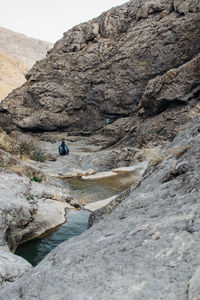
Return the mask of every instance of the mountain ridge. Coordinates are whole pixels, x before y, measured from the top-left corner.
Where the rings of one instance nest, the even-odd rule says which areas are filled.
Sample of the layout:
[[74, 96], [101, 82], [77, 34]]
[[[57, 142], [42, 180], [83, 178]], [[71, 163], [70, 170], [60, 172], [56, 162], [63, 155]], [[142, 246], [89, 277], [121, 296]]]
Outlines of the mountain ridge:
[[24, 75], [28, 72], [29, 68], [20, 62], [13, 58], [8, 56], [0, 50], [0, 100], [4, 98], [15, 88], [22, 85], [26, 80]]
[[30, 67], [32, 67], [35, 62], [45, 57], [46, 53], [53, 45], [52, 43], [33, 38], [31, 38], [23, 34], [15, 32], [9, 29], [3, 28], [5, 27], [0, 27], [0, 49], [6, 54], [20, 61], [26, 65]]
[[19, 33], [14, 32], [6, 28], [0, 27], [0, 100], [4, 99], [12, 90], [22, 85], [26, 80], [25, 75], [35, 62], [45, 57], [47, 51], [52, 45], [51, 43], [27, 37], [26, 35]]

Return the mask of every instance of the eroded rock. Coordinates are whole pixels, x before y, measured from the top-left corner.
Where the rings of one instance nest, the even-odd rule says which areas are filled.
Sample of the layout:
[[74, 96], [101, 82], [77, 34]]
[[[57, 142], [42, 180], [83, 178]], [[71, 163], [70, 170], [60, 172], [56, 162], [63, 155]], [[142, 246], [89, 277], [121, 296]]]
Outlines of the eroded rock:
[[197, 98], [200, 93], [200, 55], [197, 55], [194, 59], [187, 63], [176, 69], [172, 69], [165, 74], [157, 77], [149, 81], [148, 85], [147, 85], [143, 96], [140, 102], [140, 108], [142, 112], [148, 115], [155, 115], [165, 110], [171, 106], [183, 105], [187, 105], [190, 100]]
[[185, 1], [178, 0], [174, 0], [174, 7], [175, 11], [176, 11], [180, 14], [185, 14], [189, 12], [194, 12], [192, 13], [199, 12], [200, 12], [200, 5], [199, 1], [193, 0], [183, 0]]
[[4, 170], [0, 172], [0, 204], [1, 208], [0, 215], [0, 248], [1, 246], [0, 256], [2, 262], [0, 266], [0, 285], [1, 287], [15, 280], [20, 277], [26, 272], [30, 270], [31, 265], [21, 258], [15, 256], [10, 251], [14, 252], [18, 245], [37, 237], [49, 230], [54, 228], [62, 224], [66, 221], [65, 217], [67, 208], [73, 208], [65, 201], [70, 202], [71, 198], [67, 189], [51, 186], [46, 183], [40, 183], [32, 182], [28, 177], [12, 172]]
[[200, 22], [198, 1], [193, 0], [183, 1], [153, 0], [149, 1], [143, 0], [129, 2], [119, 7], [114, 8], [91, 21], [77, 26], [65, 33], [63, 38], [55, 44], [54, 49], [49, 51], [47, 58], [36, 64], [27, 75], [27, 83], [7, 97], [0, 105], [0, 122], [5, 129], [10, 130], [17, 127], [32, 131], [44, 131], [65, 129], [71, 132], [90, 131], [94, 132], [105, 125], [107, 116], [113, 121], [122, 117], [128, 117], [136, 111], [141, 98], [149, 81], [157, 76], [161, 76], [171, 69], [178, 68], [187, 61], [192, 60], [199, 52], [199, 34]]

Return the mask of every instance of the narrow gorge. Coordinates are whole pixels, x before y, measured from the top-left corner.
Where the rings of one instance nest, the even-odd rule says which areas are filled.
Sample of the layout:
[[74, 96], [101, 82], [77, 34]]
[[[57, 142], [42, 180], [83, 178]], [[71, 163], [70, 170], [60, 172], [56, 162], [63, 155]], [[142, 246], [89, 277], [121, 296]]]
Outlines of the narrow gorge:
[[[133, 299], [200, 300], [200, 219], [199, 215], [200, 199], [199, 195], [200, 141], [200, 0], [132, 0], [121, 6], [113, 8], [91, 21], [78, 25], [67, 31], [47, 54], [46, 58], [36, 63], [26, 75], [26, 82], [7, 96], [0, 104], [0, 199], [1, 203], [0, 222], [0, 288], [0, 299], [84, 300], [128, 300]], [[46, 234], [65, 223], [67, 229], [62, 233], [68, 240], [56, 247], [34, 267], [24, 259], [14, 254], [17, 247]], [[70, 214], [86, 213], [83, 223], [84, 230], [76, 231], [73, 238], [70, 234]], [[58, 156], [58, 146], [64, 139], [71, 150], [66, 157]]]

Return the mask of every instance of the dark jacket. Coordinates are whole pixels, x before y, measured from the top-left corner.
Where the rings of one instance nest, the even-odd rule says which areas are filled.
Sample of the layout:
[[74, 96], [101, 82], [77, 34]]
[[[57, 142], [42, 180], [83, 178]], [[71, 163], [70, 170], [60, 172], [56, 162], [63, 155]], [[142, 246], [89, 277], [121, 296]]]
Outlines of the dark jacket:
[[59, 146], [59, 154], [62, 155], [68, 155], [69, 153], [69, 147], [64, 143], [66, 142], [62, 142]]

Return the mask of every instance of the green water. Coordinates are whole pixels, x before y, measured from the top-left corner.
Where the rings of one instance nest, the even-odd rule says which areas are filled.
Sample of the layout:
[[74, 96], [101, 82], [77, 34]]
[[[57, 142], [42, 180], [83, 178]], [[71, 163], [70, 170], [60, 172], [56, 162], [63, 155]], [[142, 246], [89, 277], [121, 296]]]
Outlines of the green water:
[[[67, 222], [55, 231], [41, 238], [38, 238], [19, 246], [14, 254], [21, 256], [31, 263], [34, 266], [38, 264], [45, 256], [57, 246], [66, 240], [71, 238], [71, 237], [79, 235], [87, 229], [89, 215], [90, 213], [84, 210], [76, 211], [71, 210], [67, 215]], [[124, 174], [114, 177], [100, 179], [96, 180], [86, 181], [76, 178], [69, 179], [65, 181], [63, 181], [63, 185], [71, 189], [72, 196], [76, 199], [82, 204], [93, 202], [107, 198], [117, 194], [121, 192], [127, 188], [138, 179], [132, 174]]]
[[71, 178], [64, 181], [63, 180], [63, 184], [69, 188], [70, 188], [72, 196], [80, 202], [80, 204], [84, 204], [93, 202], [105, 199], [118, 194], [130, 186], [138, 180], [135, 174], [130, 172], [128, 173], [124, 173], [117, 176], [93, 180], [87, 180], [87, 181], [77, 178]]
[[75, 211], [71, 210], [67, 215], [67, 222], [58, 229], [47, 236], [40, 238], [35, 239], [19, 246], [14, 254], [16, 254], [24, 258], [28, 261], [34, 266], [38, 264], [44, 257], [58, 245], [71, 237], [79, 235], [87, 229], [88, 222], [89, 212], [83, 210], [79, 211]]

